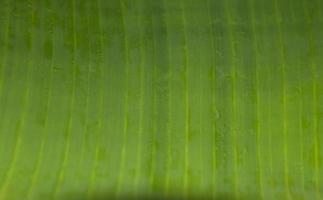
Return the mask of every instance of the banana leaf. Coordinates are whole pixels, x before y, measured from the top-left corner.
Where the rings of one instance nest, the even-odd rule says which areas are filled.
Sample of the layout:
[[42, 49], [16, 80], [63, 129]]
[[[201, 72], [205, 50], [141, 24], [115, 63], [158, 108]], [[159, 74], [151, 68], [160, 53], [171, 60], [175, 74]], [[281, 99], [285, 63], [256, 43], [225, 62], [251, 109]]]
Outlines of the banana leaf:
[[0, 200], [92, 200], [115, 199], [323, 199], [323, 2], [319, 0], [0, 0]]

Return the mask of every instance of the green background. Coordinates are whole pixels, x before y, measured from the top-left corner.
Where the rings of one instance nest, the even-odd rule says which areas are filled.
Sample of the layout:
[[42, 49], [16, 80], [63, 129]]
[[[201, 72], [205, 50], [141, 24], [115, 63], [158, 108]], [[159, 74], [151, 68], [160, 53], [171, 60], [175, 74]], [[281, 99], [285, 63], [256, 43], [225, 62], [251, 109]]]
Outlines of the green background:
[[323, 2], [319, 0], [0, 0], [0, 200], [63, 200], [156, 198], [173, 199], [182, 198], [215, 199], [323, 199]]

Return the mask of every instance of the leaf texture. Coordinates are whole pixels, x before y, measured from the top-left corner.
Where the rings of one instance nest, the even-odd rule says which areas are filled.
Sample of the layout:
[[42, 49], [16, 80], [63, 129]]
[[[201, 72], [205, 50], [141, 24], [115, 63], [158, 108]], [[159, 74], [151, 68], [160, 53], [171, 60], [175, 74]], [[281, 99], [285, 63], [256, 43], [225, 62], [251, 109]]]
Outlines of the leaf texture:
[[323, 198], [323, 63], [323, 3], [319, 0], [95, 0], [0, 0], [0, 200], [41, 200], [162, 199], [319, 199]]

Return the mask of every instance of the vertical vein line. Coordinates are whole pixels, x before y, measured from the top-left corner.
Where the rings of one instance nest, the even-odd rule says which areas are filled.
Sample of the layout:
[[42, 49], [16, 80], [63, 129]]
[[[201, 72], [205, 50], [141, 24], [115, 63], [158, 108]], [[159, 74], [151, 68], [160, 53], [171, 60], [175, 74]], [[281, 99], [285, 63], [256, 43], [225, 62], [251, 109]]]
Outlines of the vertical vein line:
[[[83, 126], [84, 131], [82, 141], [80, 156], [80, 166], [82, 165], [81, 163], [83, 159], [84, 156], [86, 136], [87, 135], [89, 131], [88, 132], [89, 125], [88, 121], [89, 109], [89, 98], [90, 86], [90, 82], [91, 72], [90, 74], [92, 64], [91, 57], [91, 51], [92, 51], [90, 38], [88, 38], [88, 65], [86, 75], [86, 85], [85, 104], [85, 108], [84, 106], [85, 113], [85, 117], [84, 128]], [[87, 27], [86, 32], [90, 36], [89, 31], [90, 33], [89, 28], [90, 24], [89, 13], [87, 12], [85, 13], [86, 17], [87, 15], [86, 20]]]
[[[268, 119], [266, 124], [268, 127], [268, 133], [267, 137], [269, 149], [269, 168], [270, 174], [266, 177], [269, 177], [267, 181], [271, 184], [273, 184], [273, 161], [272, 138], [272, 125], [271, 127], [272, 122], [272, 118], [271, 114], [272, 114], [271, 110], [273, 109], [272, 102], [272, 89], [271, 85], [272, 81], [271, 82], [272, 74], [272, 67], [268, 66], [263, 66], [267, 68], [266, 72], [267, 72], [266, 80], [267, 84], [268, 84], [266, 88], [268, 91], [268, 106], [267, 110], [268, 114]], [[261, 13], [262, 21], [262, 25], [263, 23], [262, 30], [265, 31], [266, 31], [268, 22], [266, 16], [267, 16], [264, 11], [263, 9]], [[266, 6], [263, 4], [260, 6], [264, 8]]]
[[322, 12], [321, 1], [319, 0], [317, 0], [317, 8], [318, 6], [317, 10], [318, 8], [319, 22], [322, 23], [323, 22], [322, 19]]
[[303, 95], [303, 91], [302, 82], [300, 76], [301, 78], [301, 65], [299, 65], [298, 70], [298, 75], [299, 93], [300, 98], [299, 103], [299, 122], [300, 140], [300, 147], [301, 155], [300, 154], [301, 161], [301, 166], [302, 186], [302, 191], [305, 198], [305, 183], [304, 166], [304, 146], [303, 144], [304, 136], [302, 123], [303, 109], [303, 101], [302, 99]]
[[[0, 199], [5, 199], [7, 194], [6, 192], [8, 188], [11, 179], [14, 173], [14, 169], [16, 168], [16, 163], [18, 159], [20, 151], [22, 140], [22, 136], [23, 128], [25, 124], [25, 120], [28, 115], [27, 111], [29, 106], [30, 96], [30, 92], [31, 88], [30, 88], [32, 76], [31, 73], [33, 69], [33, 54], [29, 52], [29, 57], [27, 66], [26, 79], [26, 87], [24, 92], [22, 108], [22, 112], [21, 112], [19, 120], [16, 125], [15, 131], [16, 139], [14, 147], [12, 159], [10, 163], [9, 168], [6, 173], [5, 175], [5, 179], [3, 182], [3, 184], [0, 189]], [[30, 0], [30, 2], [28, 2], [28, 6], [30, 6], [31, 29], [29, 33], [30, 45], [30, 52], [33, 52], [33, 35], [34, 21], [33, 4], [33, 0]]]
[[[6, 25], [4, 25], [5, 29], [5, 35], [3, 49], [2, 55], [3, 55], [1, 62], [0, 71], [0, 104], [3, 98], [4, 99], [5, 94], [3, 86], [6, 78], [5, 75], [5, 69], [9, 67], [7, 65], [8, 57], [10, 56], [8, 56], [10, 33], [10, 27], [12, 24], [11, 19], [12, 17], [10, 11], [11, 13], [11, 4], [10, 0], [7, 0], [6, 3], [6, 7], [7, 7], [5, 16]], [[5, 109], [4, 106], [1, 106], [0, 108], [0, 112], [3, 117], [4, 120], [6, 116], [6, 111], [7, 110], [3, 111]], [[0, 120], [0, 128], [3, 124], [3, 120]], [[3, 183], [4, 182], [0, 182], [0, 190], [1, 192], [1, 187]]]
[[157, 48], [155, 33], [153, 16], [152, 18], [151, 16], [150, 20], [152, 28], [153, 51], [153, 59], [154, 61], [153, 68], [153, 112], [152, 125], [153, 123], [152, 139], [152, 143], [151, 162], [151, 166], [149, 178], [150, 180], [151, 192], [153, 192], [153, 188], [155, 180], [155, 175], [156, 155], [157, 148], [156, 144], [157, 124], [157, 111], [158, 113], [157, 106], [157, 56], [156, 51], [157, 53], [156, 46]]
[[[298, 73], [297, 78], [298, 86], [299, 104], [299, 108], [298, 106], [299, 112], [298, 120], [299, 126], [299, 134], [300, 156], [300, 160], [301, 160], [300, 164], [301, 182], [302, 192], [304, 196], [303, 196], [305, 199], [305, 186], [304, 167], [304, 156], [303, 137], [304, 139], [303, 132], [302, 120], [303, 112], [303, 103], [302, 99], [303, 95], [303, 91], [301, 78], [302, 66], [301, 68], [301, 63], [299, 60], [298, 65]], [[295, 24], [297, 24], [297, 20], [295, 18], [295, 11], [294, 13], [295, 8], [293, 6], [294, 4], [289, 1], [289, 4], [291, 4], [290, 8], [291, 12], [292, 19]]]
[[[49, 109], [51, 104], [52, 86], [53, 72], [54, 70], [53, 63], [53, 20], [51, 15], [50, 20], [50, 31], [49, 33], [50, 37], [51, 51], [50, 62], [49, 60], [50, 65], [50, 69], [48, 83], [48, 92], [47, 96], [45, 114], [44, 131], [44, 135], [41, 141], [40, 148], [38, 152], [37, 158], [36, 165], [33, 171], [30, 185], [29, 185], [26, 197], [26, 199], [31, 199], [32, 197], [33, 191], [36, 184], [36, 181], [39, 175], [39, 171], [42, 164], [42, 158], [44, 154], [44, 149], [46, 145], [47, 141], [48, 131], [48, 127]], [[51, 8], [50, 9], [52, 12]]]
[[121, 153], [120, 158], [121, 156], [120, 162], [119, 173], [117, 183], [116, 195], [118, 196], [120, 192], [121, 182], [123, 179], [124, 166], [125, 162], [126, 152], [126, 142], [128, 131], [128, 115], [129, 117], [128, 109], [129, 89], [128, 83], [129, 75], [129, 62], [128, 57], [129, 55], [127, 37], [126, 23], [124, 18], [125, 16], [125, 8], [124, 1], [120, 1], [121, 7], [121, 17], [124, 35], [125, 61], [125, 87], [124, 108], [124, 122], [123, 133], [122, 142]]
[[103, 51], [104, 42], [103, 40], [102, 19], [102, 15], [100, 7], [100, 0], [96, 0], [97, 19], [99, 28], [99, 62], [98, 66], [100, 71], [99, 76], [100, 74], [99, 80], [100, 84], [99, 95], [99, 109], [98, 126], [97, 124], [98, 130], [98, 137], [95, 148], [95, 152], [92, 171], [90, 177], [90, 182], [87, 191], [87, 197], [90, 198], [94, 182], [96, 178], [96, 174], [98, 166], [99, 152], [99, 144], [101, 140], [102, 136], [102, 127], [103, 109], [104, 111], [103, 104], [103, 93], [102, 89], [104, 85], [103, 76], [103, 68], [102, 63], [103, 55], [102, 57]]
[[[201, 172], [206, 171], [203, 157], [203, 152], [202, 148], [203, 144], [202, 127], [202, 110], [199, 110], [199, 126], [198, 135], [200, 140], [199, 145], [199, 150], [200, 158], [199, 162], [201, 163], [200, 168]], [[199, 89], [202, 94], [199, 95], [199, 106], [201, 109], [202, 105], [202, 96], [203, 92], [202, 83], [202, 72], [201, 68], [204, 66], [200, 66], [199, 69]], [[202, 178], [201, 183], [203, 183], [203, 179]]]
[[157, 58], [156, 51], [156, 40], [154, 30], [154, 21], [152, 17], [150, 18], [152, 27], [153, 43], [153, 57], [154, 61], [153, 68], [153, 115], [152, 122], [153, 126], [152, 137], [152, 141], [151, 166], [149, 178], [151, 187], [153, 186], [155, 177], [155, 167], [156, 157], [155, 159], [156, 153], [156, 143], [157, 123], [157, 82], [157, 65], [156, 56]]
[[216, 158], [217, 158], [216, 153], [216, 136], [217, 132], [216, 127], [217, 126], [216, 115], [217, 111], [216, 110], [216, 63], [216, 51], [214, 33], [211, 12], [210, 0], [206, 0], [207, 13], [208, 15], [211, 38], [211, 44], [213, 59], [214, 59], [211, 65], [212, 71], [211, 69], [211, 73], [212, 103], [212, 113], [214, 120], [213, 118], [212, 127], [213, 136], [212, 147], [212, 186], [213, 184], [212, 193], [212, 197], [215, 198], [216, 196], [216, 169], [217, 165]]
[[263, 185], [262, 170], [262, 164], [261, 159], [262, 155], [260, 141], [260, 133], [261, 135], [260, 124], [260, 104], [259, 83], [260, 85], [259, 69], [259, 65], [258, 56], [259, 58], [258, 51], [258, 39], [256, 31], [256, 27], [254, 6], [254, 1], [250, 0], [249, 3], [251, 15], [251, 22], [253, 38], [253, 48], [255, 53], [254, 57], [255, 63], [255, 72], [256, 76], [255, 80], [256, 94], [256, 101], [255, 105], [256, 113], [256, 134], [257, 152], [258, 174], [259, 183], [260, 191], [260, 199], [264, 199]]
[[[170, 50], [169, 32], [168, 21], [166, 17], [166, 14], [164, 14], [164, 21], [166, 28], [166, 35], [167, 55], [168, 75], [168, 112], [167, 133], [168, 142], [167, 155], [167, 165], [165, 183], [165, 194], [166, 198], [168, 197], [169, 187], [170, 170], [172, 162], [172, 144], [171, 146], [172, 138], [171, 132], [172, 124], [172, 83], [173, 73], [172, 66], [170, 62], [171, 57]], [[165, 0], [162, 0], [163, 7], [166, 13], [166, 11]]]
[[316, 64], [312, 64], [312, 80], [313, 78], [312, 85], [312, 93], [313, 99], [312, 103], [313, 109], [313, 119], [314, 139], [314, 145], [315, 173], [316, 174], [315, 179], [315, 183], [317, 191], [317, 194], [320, 198], [319, 174], [320, 176], [319, 165], [319, 157], [320, 159], [319, 152], [319, 138], [317, 116], [318, 116], [317, 112], [318, 108], [317, 103], [317, 85], [316, 68]]
[[[198, 127], [198, 137], [200, 140], [198, 145], [200, 158], [198, 161], [199, 163], [200, 161], [200, 169], [202, 172], [206, 170], [204, 168], [205, 166], [203, 162], [203, 156], [202, 147], [203, 143], [202, 136], [202, 109], [201, 109], [200, 109], [198, 115], [199, 124]], [[204, 66], [199, 66], [198, 69], [199, 67], [198, 73], [199, 73], [198, 77], [199, 85], [199, 92], [203, 93], [202, 90], [202, 72], [201, 68]], [[200, 108], [203, 106], [202, 105], [202, 94], [200, 94], [198, 100], [198, 104]], [[203, 178], [201, 182], [202, 184], [203, 180]]]
[[237, 120], [237, 114], [236, 89], [237, 91], [236, 84], [237, 75], [236, 64], [237, 64], [236, 57], [235, 41], [234, 32], [232, 27], [234, 22], [232, 20], [232, 11], [231, 11], [229, 3], [226, 6], [226, 16], [228, 23], [229, 34], [230, 42], [230, 47], [232, 59], [231, 73], [232, 89], [232, 118], [231, 137], [232, 141], [233, 161], [233, 179], [234, 194], [236, 198], [239, 198], [238, 189], [237, 182], [238, 184], [238, 179], [237, 160], [237, 149], [236, 134], [237, 124], [236, 126]]
[[6, 30], [4, 41], [3, 57], [1, 64], [0, 73], [0, 97], [1, 99], [4, 94], [3, 93], [3, 83], [5, 78], [4, 73], [6, 66], [7, 66], [6, 63], [8, 59], [8, 49], [9, 37], [11, 21], [11, 12], [10, 14], [11, 9], [11, 5], [10, 0], [8, 0], [6, 1], [7, 5], [7, 9], [6, 14], [5, 21], [7, 21], [6, 26]]
[[189, 148], [188, 144], [189, 138], [189, 111], [189, 93], [188, 89], [189, 85], [189, 79], [188, 74], [189, 76], [188, 67], [188, 52], [187, 45], [186, 24], [186, 20], [185, 11], [184, 0], [181, 1], [182, 22], [183, 27], [184, 43], [184, 55], [185, 85], [185, 144], [184, 173], [184, 181], [183, 186], [184, 192], [184, 196], [187, 195], [188, 185], [188, 178], [189, 158]]
[[72, 0], [72, 19], [73, 33], [72, 60], [72, 66], [73, 70], [72, 79], [72, 92], [70, 102], [69, 116], [67, 126], [66, 134], [66, 138], [63, 155], [61, 162], [57, 179], [53, 195], [53, 198], [56, 199], [58, 198], [58, 194], [60, 190], [62, 182], [64, 178], [64, 174], [69, 154], [70, 144], [70, 139], [72, 130], [73, 120], [73, 113], [75, 97], [76, 83], [76, 44], [76, 35], [75, 26], [76, 28], [75, 19], [75, 0]]
[[[140, 32], [140, 40], [139, 44], [140, 48], [140, 61], [139, 65], [140, 77], [140, 87], [139, 108], [140, 108], [139, 115], [139, 120], [138, 139], [137, 160], [137, 168], [135, 178], [135, 190], [136, 196], [138, 193], [138, 188], [139, 180], [141, 177], [142, 147], [142, 143], [143, 125], [144, 121], [143, 120], [143, 114], [145, 106], [144, 107], [145, 99], [145, 88], [144, 90], [145, 82], [145, 59], [146, 57], [144, 52], [143, 43], [143, 35], [144, 30], [142, 27], [142, 16], [140, 16], [137, 21], [140, 26], [139, 30]], [[138, 5], [142, 5], [142, 1], [139, 1]], [[141, 9], [139, 13], [143, 12]]]
[[318, 145], [319, 140], [318, 123], [317, 118], [318, 114], [317, 109], [318, 111], [317, 101], [318, 97], [317, 96], [317, 79], [316, 72], [317, 64], [313, 57], [316, 55], [316, 49], [314, 43], [312, 25], [313, 21], [308, 12], [307, 3], [306, 5], [304, 0], [304, 9], [308, 27], [307, 31], [309, 46], [311, 54], [310, 57], [310, 61], [312, 76], [312, 98], [313, 126], [313, 130], [314, 152], [314, 167], [315, 167], [314, 171], [315, 176], [314, 174], [315, 187], [318, 200], [319, 199], [321, 199], [320, 189], [319, 182], [319, 174], [320, 176], [319, 167], [319, 157], [320, 159], [319, 150], [319, 143]]
[[272, 70], [268, 69], [267, 72], [268, 72], [267, 79], [268, 87], [267, 85], [268, 93], [268, 110], [269, 110], [267, 126], [268, 126], [268, 133], [269, 131], [268, 137], [269, 155], [269, 164], [270, 176], [269, 181], [272, 185], [274, 181], [273, 178], [273, 149], [272, 135], [272, 131], [273, 133], [271, 126], [273, 121], [272, 120], [272, 115], [271, 109], [273, 109], [272, 103], [272, 99], [273, 95], [271, 89], [272, 89], [271, 85], [272, 81], [271, 82], [272, 74]]
[[285, 71], [285, 48], [282, 40], [283, 40], [281, 24], [281, 20], [278, 12], [279, 12], [278, 6], [277, 4], [277, 0], [275, 0], [275, 20], [278, 27], [279, 35], [279, 40], [278, 38], [279, 46], [279, 51], [281, 59], [281, 73], [282, 79], [283, 95], [283, 111], [282, 109], [283, 115], [283, 133], [284, 153], [283, 151], [284, 157], [284, 181], [286, 189], [286, 198], [289, 199], [290, 197], [289, 185], [289, 181], [288, 174], [289, 176], [288, 167], [288, 151], [287, 136], [287, 132], [286, 111], [286, 85], [285, 76], [286, 78]]

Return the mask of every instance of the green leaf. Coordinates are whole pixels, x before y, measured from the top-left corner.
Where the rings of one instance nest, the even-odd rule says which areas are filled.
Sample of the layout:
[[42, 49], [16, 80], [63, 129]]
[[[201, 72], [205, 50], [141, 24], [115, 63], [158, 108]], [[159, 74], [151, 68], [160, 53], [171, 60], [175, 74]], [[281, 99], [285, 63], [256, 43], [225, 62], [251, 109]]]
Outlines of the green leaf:
[[323, 197], [323, 64], [323, 3], [318, 0], [102, 0], [0, 0], [0, 200], [140, 199], [319, 199]]

